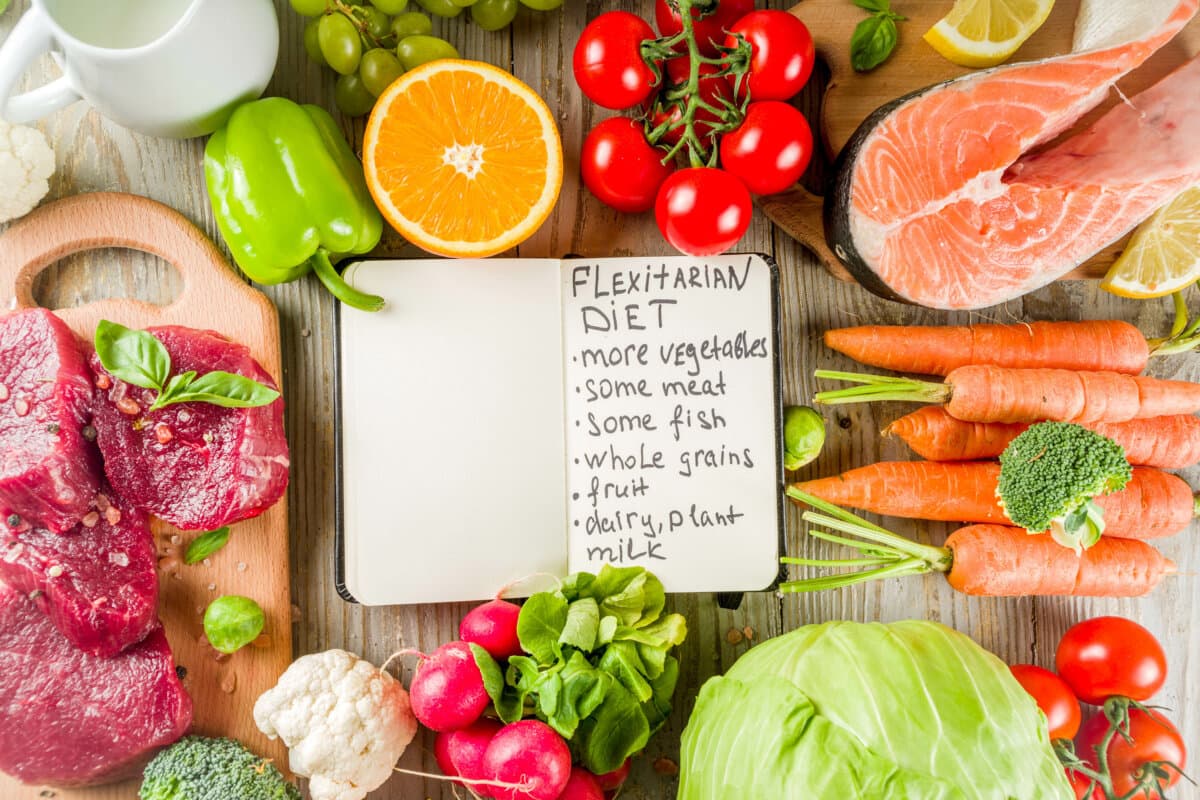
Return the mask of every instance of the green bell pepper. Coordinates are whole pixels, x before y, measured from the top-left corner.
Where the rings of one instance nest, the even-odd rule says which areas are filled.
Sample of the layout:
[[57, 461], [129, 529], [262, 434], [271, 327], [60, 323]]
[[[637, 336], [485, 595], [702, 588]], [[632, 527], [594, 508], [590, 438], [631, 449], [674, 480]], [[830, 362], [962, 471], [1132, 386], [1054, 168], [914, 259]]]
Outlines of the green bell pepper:
[[222, 234], [240, 268], [251, 279], [268, 285], [292, 281], [312, 270], [332, 294], [348, 305], [373, 312], [383, 307], [384, 299], [352, 289], [332, 266], [343, 255], [368, 253], [380, 242], [383, 221], [369, 193], [361, 165], [329, 114], [315, 105], [302, 106], [283, 98], [268, 98], [241, 105], [223, 128], [212, 135], [205, 150], [205, 171], [208, 193]]

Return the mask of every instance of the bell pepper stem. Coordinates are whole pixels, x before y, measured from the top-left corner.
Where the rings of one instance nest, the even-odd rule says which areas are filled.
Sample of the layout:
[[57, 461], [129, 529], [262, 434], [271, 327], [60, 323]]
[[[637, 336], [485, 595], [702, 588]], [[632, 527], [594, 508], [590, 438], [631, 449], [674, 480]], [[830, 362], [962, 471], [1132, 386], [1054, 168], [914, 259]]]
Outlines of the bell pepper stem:
[[373, 312], [381, 310], [385, 304], [385, 300], [381, 297], [361, 292], [349, 285], [337, 272], [330, 260], [328, 251], [320, 247], [315, 254], [309, 259], [309, 263], [317, 276], [332, 295], [345, 304], [361, 310]]

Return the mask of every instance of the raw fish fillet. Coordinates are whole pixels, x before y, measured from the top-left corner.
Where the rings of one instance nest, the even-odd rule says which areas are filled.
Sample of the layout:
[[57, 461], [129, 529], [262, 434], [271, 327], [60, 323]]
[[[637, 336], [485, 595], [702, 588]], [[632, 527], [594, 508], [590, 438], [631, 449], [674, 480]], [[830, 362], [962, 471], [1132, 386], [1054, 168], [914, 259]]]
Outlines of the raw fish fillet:
[[1085, 0], [1077, 22], [1076, 45], [1090, 49], [1055, 58], [1005, 66], [931, 87], [883, 107], [865, 121], [841, 153], [835, 187], [826, 202], [826, 235], [838, 256], [864, 286], [886, 297], [942, 309], [980, 308], [1012, 299], [1052, 282], [1122, 236], [1180, 192], [1200, 180], [1200, 60], [1193, 60], [1144, 93], [1117, 105], [1090, 128], [1038, 154], [1024, 154], [1056, 138], [1107, 97], [1114, 84], [1174, 37], [1197, 12], [1198, 0], [1149, 0], [1123, 4]]

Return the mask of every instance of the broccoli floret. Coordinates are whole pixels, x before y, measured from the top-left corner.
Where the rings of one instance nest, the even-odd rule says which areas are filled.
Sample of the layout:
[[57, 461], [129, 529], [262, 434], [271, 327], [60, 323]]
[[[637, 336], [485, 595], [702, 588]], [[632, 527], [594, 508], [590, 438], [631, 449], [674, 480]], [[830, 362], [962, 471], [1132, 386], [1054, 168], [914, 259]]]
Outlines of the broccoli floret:
[[268, 760], [258, 757], [238, 742], [227, 738], [209, 738], [188, 736], [160, 753], [147, 765], [139, 792], [139, 800], [301, 800], [301, 794], [295, 786], [285, 781], [278, 769]]
[[1058, 541], [1077, 550], [1092, 545], [1099, 539], [1104, 527], [1101, 511], [1091, 498], [1123, 489], [1133, 475], [1122, 446], [1112, 440], [1076, 424], [1057, 422], [1046, 422], [1033, 425], [1014, 439], [1000, 456], [1001, 472], [997, 492], [1002, 506], [1013, 523], [1035, 533], [1050, 531]]

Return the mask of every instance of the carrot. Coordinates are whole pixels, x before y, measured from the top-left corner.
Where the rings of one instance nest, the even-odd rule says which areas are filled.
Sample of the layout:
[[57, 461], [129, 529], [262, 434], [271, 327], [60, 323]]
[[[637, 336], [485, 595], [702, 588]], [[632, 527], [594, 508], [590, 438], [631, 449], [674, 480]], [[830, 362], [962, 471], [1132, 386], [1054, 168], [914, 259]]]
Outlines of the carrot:
[[984, 324], [968, 326], [866, 326], [830, 330], [825, 333], [825, 345], [861, 363], [895, 371], [945, 376], [958, 367], [970, 365], [989, 365], [1013, 368], [1054, 368], [1078, 370], [1104, 370], [1137, 375], [1146, 368], [1151, 351], [1146, 339], [1135, 326], [1122, 321], [1102, 320], [1077, 322], [1039, 322], [1011, 324]]
[[1047, 420], [1083, 423], [1114, 422], [1191, 413], [1200, 410], [1200, 384], [1126, 375], [1113, 372], [1090, 372], [1053, 369], [1011, 369], [988, 366], [964, 366], [951, 371], [943, 384], [885, 376], [816, 370], [816, 377], [864, 384], [853, 388], [816, 393], [817, 403], [833, 404], [885, 400], [943, 403], [951, 416], [967, 422], [1031, 422]]
[[[959, 462], [945, 463], [916, 461], [912, 462], [882, 462], [849, 471], [837, 476], [792, 484], [792, 488], [839, 506], [847, 506], [887, 516], [937, 521], [1012, 524], [996, 496], [1001, 467], [995, 462]], [[1094, 499], [1105, 517], [1104, 536], [1135, 539], [1154, 539], [1174, 535], [1188, 526], [1196, 513], [1196, 502], [1187, 483], [1177, 476], [1149, 468], [1139, 467], [1134, 469], [1132, 478], [1123, 490]]]
[[[996, 458], [1011, 441], [1029, 426], [1025, 423], [985, 423], [960, 421], [949, 415], [942, 407], [927, 406], [896, 420], [884, 430], [884, 434], [898, 436], [923, 458], [933, 461], [960, 461]], [[1123, 447], [1130, 463], [1164, 469], [1181, 469], [1200, 463], [1200, 418], [1190, 415], [1174, 415], [1116, 423], [1090, 423], [1086, 427], [1115, 441]]]
[[812, 577], [779, 584], [782, 592], [799, 592], [838, 588], [872, 580], [935, 572], [943, 573], [952, 587], [969, 595], [1006, 596], [1055, 595], [1106, 597], [1140, 596], [1149, 593], [1164, 577], [1176, 572], [1176, 565], [1147, 543], [1124, 539], [1102, 539], [1079, 555], [1045, 535], [1030, 535], [1020, 528], [991, 524], [968, 526], [955, 531], [941, 548], [921, 544], [897, 535], [792, 486], [787, 491], [788, 496], [817, 510], [804, 513], [804, 520], [828, 530], [809, 529], [809, 536], [854, 548], [862, 554], [861, 558], [830, 560], [784, 557], [782, 563], [822, 568], [857, 566], [857, 571]]

